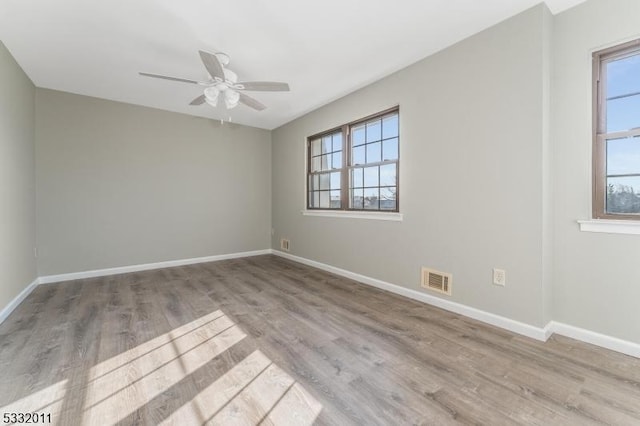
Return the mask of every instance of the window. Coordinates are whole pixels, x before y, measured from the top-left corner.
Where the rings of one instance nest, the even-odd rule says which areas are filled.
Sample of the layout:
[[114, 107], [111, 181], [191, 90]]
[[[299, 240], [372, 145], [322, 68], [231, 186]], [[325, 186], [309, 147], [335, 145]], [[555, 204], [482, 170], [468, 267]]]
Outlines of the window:
[[593, 174], [594, 178], [593, 213], [595, 219], [629, 219], [640, 220], [640, 39], [632, 42], [594, 53], [594, 119]]
[[399, 212], [398, 200], [399, 134], [399, 111], [397, 107], [323, 133], [307, 138], [307, 209], [336, 210], [377, 211]]

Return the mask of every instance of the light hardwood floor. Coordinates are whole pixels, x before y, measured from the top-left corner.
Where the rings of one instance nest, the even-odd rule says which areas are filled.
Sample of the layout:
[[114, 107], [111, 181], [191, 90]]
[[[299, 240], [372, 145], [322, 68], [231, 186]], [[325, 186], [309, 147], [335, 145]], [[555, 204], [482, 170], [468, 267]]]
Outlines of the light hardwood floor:
[[0, 327], [0, 413], [35, 411], [52, 414], [52, 423], [64, 425], [89, 424], [276, 424], [367, 425], [436, 424], [640, 425], [640, 360], [555, 335], [545, 344], [479, 322], [272, 255], [263, 256], [39, 286]]

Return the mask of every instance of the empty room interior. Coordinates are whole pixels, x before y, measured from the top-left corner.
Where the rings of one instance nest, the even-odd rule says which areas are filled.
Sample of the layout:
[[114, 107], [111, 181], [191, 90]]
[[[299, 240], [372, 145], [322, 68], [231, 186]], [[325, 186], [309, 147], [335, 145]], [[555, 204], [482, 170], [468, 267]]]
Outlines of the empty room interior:
[[640, 2], [634, 0], [462, 0], [314, 2], [243, 0], [237, 2], [169, 1], [3, 0], [0, 4], [0, 402], [2, 424], [117, 425], [449, 425], [640, 425]]

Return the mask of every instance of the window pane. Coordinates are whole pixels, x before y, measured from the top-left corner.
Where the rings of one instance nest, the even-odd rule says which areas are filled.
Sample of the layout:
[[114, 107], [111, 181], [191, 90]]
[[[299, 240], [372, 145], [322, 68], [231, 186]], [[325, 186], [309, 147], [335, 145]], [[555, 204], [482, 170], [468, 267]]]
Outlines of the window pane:
[[383, 141], [383, 155], [382, 157], [384, 161], [389, 160], [394, 160], [398, 159], [398, 139], [396, 138]]
[[322, 208], [330, 208], [330, 191], [320, 191], [320, 198], [319, 207]]
[[340, 172], [335, 172], [337, 173], [331, 173], [330, 176], [330, 189], [335, 190], [335, 189], [339, 190], [341, 188], [340, 181]]
[[350, 191], [351, 193], [351, 203], [350, 207], [354, 209], [363, 209], [364, 190], [361, 188], [355, 188]]
[[333, 191], [333, 189], [330, 193], [330, 207], [333, 208], [341, 208], [341, 196], [340, 191]]
[[607, 178], [607, 198], [606, 205], [607, 213], [620, 214], [640, 214], [640, 177], [626, 177], [622, 178]]
[[332, 147], [333, 151], [338, 151], [342, 150], [342, 133], [337, 133], [333, 135], [332, 139], [333, 143]]
[[331, 137], [330, 135], [322, 138], [322, 152], [323, 154], [328, 153], [332, 151], [332, 146]]
[[308, 184], [308, 189], [309, 191], [313, 191], [314, 189], [318, 189], [317, 185], [313, 185], [316, 181], [317, 175], [309, 175]]
[[640, 135], [639, 137], [617, 139], [607, 140], [607, 175], [640, 173]]
[[637, 95], [629, 97], [607, 101], [607, 132], [624, 131], [634, 128], [640, 127], [640, 95]]
[[369, 167], [364, 169], [364, 186], [366, 187], [379, 186], [379, 182], [378, 173], [379, 168], [380, 167], [377, 166], [373, 167]]
[[364, 145], [353, 148], [352, 153], [352, 165], [366, 164], [365, 163], [365, 146]]
[[342, 168], [342, 153], [340, 152], [336, 152], [332, 154], [332, 168], [334, 169], [338, 169]]
[[312, 165], [311, 170], [314, 171], [320, 171], [321, 169], [321, 157], [313, 157], [312, 160]]
[[329, 168], [330, 154], [325, 154], [320, 157], [321, 159], [321, 163], [322, 169], [320, 170], [328, 170]]
[[367, 149], [366, 158], [366, 162], [371, 163], [380, 162], [382, 157], [382, 144], [379, 142], [375, 143], [365, 145]]
[[380, 202], [380, 210], [389, 210], [394, 211], [397, 209], [396, 200], [389, 200], [381, 199]]
[[392, 138], [398, 136], [398, 116], [399, 115], [396, 114], [383, 118], [382, 122], [383, 136], [382, 134], [383, 139]]
[[365, 124], [353, 127], [351, 132], [352, 138], [352, 145], [355, 146], [360, 145], [365, 143], [365, 127], [364, 125]]
[[309, 191], [308, 196], [308, 200], [309, 204], [308, 207], [315, 207], [314, 204], [313, 191]]
[[356, 169], [352, 169], [351, 174], [351, 187], [363, 187], [364, 185], [364, 179], [363, 170], [362, 168], [358, 168]]
[[313, 193], [312, 202], [312, 206], [316, 208], [320, 207], [319, 206], [319, 194], [321, 194], [317, 191], [314, 191]]
[[640, 92], [640, 54], [607, 63], [607, 98], [633, 93]]
[[370, 122], [366, 124], [366, 139], [367, 143], [381, 140], [381, 120], [377, 118], [377, 120]]
[[379, 188], [364, 188], [364, 209], [368, 209], [377, 210], [379, 209]]
[[320, 181], [319, 189], [322, 190], [329, 190], [330, 188], [330, 174], [324, 173], [326, 174], [323, 174], [319, 175]]
[[311, 142], [311, 150], [312, 156], [317, 156], [321, 154], [321, 142], [319, 139]]
[[381, 187], [380, 190], [380, 209], [385, 210], [396, 210], [396, 204], [397, 196], [396, 198], [397, 191], [397, 187]]
[[396, 170], [397, 164], [387, 164], [389, 165], [380, 166], [380, 186], [396, 186]]

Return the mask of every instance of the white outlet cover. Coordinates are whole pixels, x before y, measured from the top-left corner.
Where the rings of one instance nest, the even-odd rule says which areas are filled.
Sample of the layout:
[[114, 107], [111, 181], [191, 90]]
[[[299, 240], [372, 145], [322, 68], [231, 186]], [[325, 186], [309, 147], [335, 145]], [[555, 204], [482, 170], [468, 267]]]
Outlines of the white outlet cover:
[[493, 284], [496, 285], [501, 286], [505, 286], [506, 282], [506, 274], [505, 270], [501, 269], [494, 268], [493, 271]]

